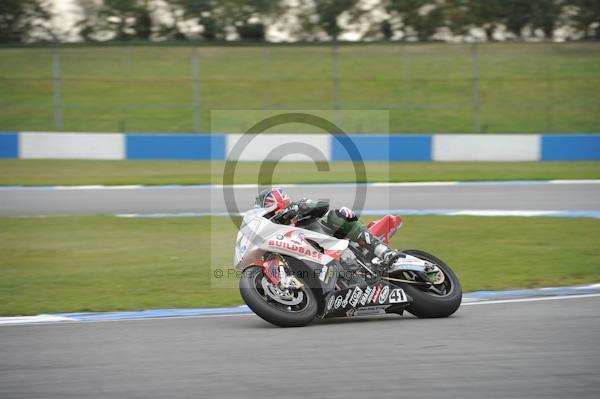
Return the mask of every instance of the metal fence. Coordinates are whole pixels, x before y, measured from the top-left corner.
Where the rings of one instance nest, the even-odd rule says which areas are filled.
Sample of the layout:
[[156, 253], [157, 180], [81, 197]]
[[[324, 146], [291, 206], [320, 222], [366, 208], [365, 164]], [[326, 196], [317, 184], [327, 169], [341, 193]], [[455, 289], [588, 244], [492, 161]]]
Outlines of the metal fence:
[[[164, 132], [210, 132], [210, 110], [241, 109], [389, 110], [389, 128], [394, 133], [485, 133], [600, 132], [600, 43], [497, 43], [492, 44], [401, 44], [214, 46], [193, 44], [185, 45], [134, 45], [58, 46], [42, 48], [0, 48], [0, 130]], [[353, 133], [376, 133], [381, 128], [377, 123], [345, 121]]]

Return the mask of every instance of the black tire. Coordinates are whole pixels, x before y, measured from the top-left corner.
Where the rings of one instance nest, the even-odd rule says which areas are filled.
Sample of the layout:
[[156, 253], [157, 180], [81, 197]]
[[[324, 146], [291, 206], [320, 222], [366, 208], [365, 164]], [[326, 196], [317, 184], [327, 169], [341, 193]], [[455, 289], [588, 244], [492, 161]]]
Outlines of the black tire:
[[458, 278], [448, 265], [446, 265], [443, 261], [428, 253], [420, 250], [411, 249], [402, 251], [405, 253], [434, 263], [442, 270], [446, 279], [449, 279], [451, 284], [450, 291], [441, 296], [424, 290], [415, 285], [407, 284], [400, 284], [407, 294], [413, 298], [413, 303], [405, 309], [412, 314], [420, 318], [439, 318], [448, 317], [457, 311], [460, 306], [462, 299], [462, 289]]
[[306, 297], [307, 301], [305, 308], [299, 311], [290, 312], [277, 308], [266, 301], [256, 288], [255, 283], [258, 274], [263, 275], [263, 269], [260, 267], [250, 267], [243, 272], [240, 281], [240, 293], [245, 302], [253, 312], [266, 321], [275, 325], [282, 327], [299, 327], [304, 326], [312, 322], [317, 314], [318, 306], [316, 298], [313, 292], [309, 289], [307, 284], [302, 279], [298, 278], [304, 285], [305, 289], [302, 291]]

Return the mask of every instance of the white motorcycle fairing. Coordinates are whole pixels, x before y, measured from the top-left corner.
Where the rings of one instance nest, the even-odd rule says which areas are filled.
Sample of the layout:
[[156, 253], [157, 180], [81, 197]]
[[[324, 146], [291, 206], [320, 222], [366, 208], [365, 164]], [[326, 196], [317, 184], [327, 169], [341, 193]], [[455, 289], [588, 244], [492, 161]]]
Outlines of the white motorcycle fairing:
[[[292, 226], [276, 224], [263, 216], [269, 212], [262, 208], [256, 208], [246, 212], [237, 235], [234, 262], [236, 270], [240, 271], [260, 260], [261, 256], [266, 252], [284, 254], [301, 260], [314, 262], [325, 266], [335, 259], [339, 259], [340, 255], [348, 246], [348, 240], [342, 240], [316, 232]], [[323, 248], [324, 253], [320, 252], [307, 240], [313, 241]]]

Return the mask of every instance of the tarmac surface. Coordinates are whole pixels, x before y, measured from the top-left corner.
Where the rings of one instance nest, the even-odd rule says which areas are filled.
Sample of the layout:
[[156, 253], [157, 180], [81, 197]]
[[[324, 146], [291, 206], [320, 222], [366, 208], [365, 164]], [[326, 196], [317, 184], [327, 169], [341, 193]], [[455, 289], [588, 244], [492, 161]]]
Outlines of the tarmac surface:
[[453, 317], [446, 319], [417, 319], [409, 315], [325, 320], [303, 328], [280, 329], [270, 325], [253, 315], [101, 322], [85, 322], [33, 325], [9, 325], [0, 327], [0, 398], [6, 398], [249, 398], [430, 398], [600, 398], [600, 296], [524, 302], [463, 305]]
[[[502, 182], [478, 184], [458, 184], [446, 183], [432, 184], [364, 185], [360, 186], [339, 184], [329, 185], [309, 185], [284, 187], [293, 200], [305, 197], [316, 199], [329, 197], [332, 207], [349, 206], [359, 210], [416, 209], [524, 210], [600, 211], [600, 185], [597, 181], [565, 184], [542, 184], [534, 182]], [[22, 188], [1, 188], [0, 193], [0, 216], [31, 215], [81, 215], [114, 214], [176, 213], [195, 212], [220, 213], [224, 212], [237, 213], [252, 207], [257, 191], [256, 186], [238, 186], [229, 192], [218, 186], [189, 186], [131, 187], [114, 187]], [[364, 206], [358, 201], [360, 190], [364, 190]]]

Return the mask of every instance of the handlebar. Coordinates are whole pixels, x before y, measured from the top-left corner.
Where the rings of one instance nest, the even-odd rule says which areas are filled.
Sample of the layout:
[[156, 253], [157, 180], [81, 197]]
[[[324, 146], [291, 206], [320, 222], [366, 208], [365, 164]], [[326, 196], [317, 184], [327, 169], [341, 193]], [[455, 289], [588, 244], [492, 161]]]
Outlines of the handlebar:
[[290, 203], [284, 210], [277, 214], [273, 216], [272, 220], [275, 222], [280, 222], [286, 220], [290, 220], [294, 217], [299, 216], [303, 216], [303, 211], [308, 210], [302, 206], [303, 202], [301, 201]]

